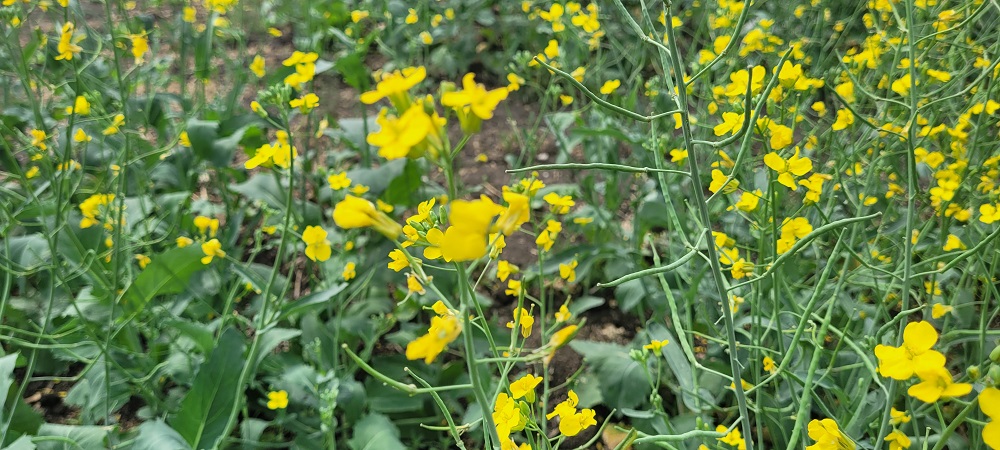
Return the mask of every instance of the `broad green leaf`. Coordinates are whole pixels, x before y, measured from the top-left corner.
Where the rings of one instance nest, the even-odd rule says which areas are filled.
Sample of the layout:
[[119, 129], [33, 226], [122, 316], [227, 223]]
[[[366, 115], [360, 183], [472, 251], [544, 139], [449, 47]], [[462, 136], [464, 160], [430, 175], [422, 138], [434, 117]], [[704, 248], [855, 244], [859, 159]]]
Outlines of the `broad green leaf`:
[[383, 195], [383, 200], [390, 204], [398, 204], [411, 205], [419, 202], [415, 200], [414, 196], [423, 183], [422, 182], [423, 171], [417, 162], [406, 158], [406, 163], [403, 172], [390, 182]]
[[[231, 265], [232, 270], [241, 276], [245, 282], [251, 283], [255, 290], [265, 291], [271, 275], [272, 267], [257, 263], [250, 263], [249, 265], [235, 264]], [[270, 291], [273, 296], [284, 291], [287, 284], [287, 280], [283, 275], [278, 274]]]
[[386, 450], [405, 449], [406, 447], [399, 439], [399, 429], [386, 416], [379, 414], [369, 414], [358, 421], [353, 430], [353, 437], [349, 440], [349, 445], [352, 450]]
[[[43, 421], [39, 413], [25, 403], [23, 399], [17, 397], [18, 386], [14, 379], [13, 373], [19, 354], [14, 353], [0, 358], [0, 424], [5, 424], [10, 420], [10, 425], [4, 441], [0, 443], [0, 447], [11, 444], [21, 436], [36, 434]], [[13, 417], [4, 416], [13, 410]], [[9, 408], [12, 403], [14, 407]]]
[[367, 134], [379, 129], [376, 120], [377, 116], [373, 115], [366, 118], [346, 118], [337, 120], [339, 129], [332, 129], [325, 131], [329, 136], [338, 139], [351, 146], [356, 150], [364, 148], [366, 143]]
[[[71, 450], [108, 448], [107, 437], [109, 428], [100, 426], [75, 426], [47, 423], [42, 425], [38, 431], [37, 438], [33, 440], [39, 450]], [[59, 440], [37, 439], [46, 437], [56, 437], [65, 438]]]
[[711, 406], [704, 402], [698, 403], [697, 394], [694, 390], [694, 377], [698, 374], [691, 367], [673, 333], [661, 324], [654, 323], [649, 326], [647, 331], [651, 339], [660, 340], [667, 340], [668, 344], [660, 350], [667, 366], [681, 386], [681, 395], [686, 407], [694, 411], [702, 410]]
[[351, 170], [346, 173], [355, 185], [364, 185], [370, 187], [371, 191], [376, 194], [380, 194], [387, 189], [391, 182], [402, 174], [406, 165], [407, 159], [403, 158], [388, 162], [377, 168], [362, 168]]
[[254, 367], [256, 368], [281, 342], [290, 340], [302, 334], [302, 331], [298, 329], [274, 328], [270, 328], [264, 331], [259, 341], [259, 348]]
[[14, 353], [0, 358], [0, 424], [5, 424], [6, 422], [4, 415], [6, 411], [6, 401], [10, 388], [13, 384], [13, 372], [18, 354]]
[[[284, 210], [287, 197], [287, 187], [279, 186], [273, 175], [269, 173], [259, 173], [244, 182], [230, 185], [229, 189], [242, 195], [250, 201], [262, 201], [270, 207], [279, 210]], [[309, 202], [303, 203], [297, 200], [293, 202], [293, 210], [302, 215], [303, 219], [306, 223], [319, 223], [322, 215], [319, 207], [315, 203]]]
[[365, 91], [368, 87], [370, 76], [361, 54], [357, 52], [353, 52], [338, 59], [334, 66], [335, 70], [340, 73], [348, 85], [360, 91]]
[[263, 447], [256, 445], [260, 442], [260, 438], [265, 430], [270, 424], [270, 422], [259, 419], [250, 418], [243, 421], [240, 425], [240, 437], [243, 442], [242, 448], [247, 449], [257, 449]]
[[[107, 407], [112, 412], [116, 411], [127, 402], [131, 394], [126, 379], [114, 365], [106, 365], [103, 354], [96, 360], [83, 377], [68, 392], [65, 400], [67, 404], [80, 407], [80, 418], [83, 423], [97, 423], [98, 419], [103, 419]], [[111, 376], [110, 383], [106, 382], [106, 375]], [[106, 388], [110, 386], [110, 391]]]
[[571, 348], [582, 355], [587, 363], [591, 365], [590, 369], [598, 379], [603, 388], [602, 396], [607, 406], [613, 408], [634, 408], [643, 404], [650, 391], [649, 385], [643, 373], [643, 367], [629, 357], [629, 348], [625, 346], [611, 343], [590, 341], [574, 341], [569, 344]]
[[222, 333], [217, 347], [202, 365], [195, 377], [192, 387], [182, 400], [180, 409], [169, 423], [194, 449], [215, 448], [230, 431], [226, 428], [231, 410], [238, 407], [243, 398], [243, 386], [234, 386], [240, 376], [245, 359], [245, 347], [243, 335], [234, 328], [229, 328]]
[[200, 158], [209, 161], [214, 161], [213, 152], [213, 145], [218, 136], [218, 121], [210, 121], [190, 118], [187, 123], [186, 129], [193, 153]]
[[165, 328], [170, 329], [177, 330], [180, 334], [189, 338], [195, 343], [199, 350], [206, 354], [210, 353], [212, 349], [215, 345], [213, 331], [203, 324], [181, 319], [172, 319], [164, 322]]
[[34, 450], [37, 448], [29, 436], [21, 436], [7, 447], [3, 447], [3, 450]]
[[318, 307], [327, 306], [330, 300], [345, 289], [349, 285], [346, 283], [340, 283], [327, 289], [309, 294], [294, 301], [284, 302], [281, 306], [282, 311], [277, 321], [279, 321], [293, 315], [301, 314]]
[[585, 296], [578, 299], [573, 299], [569, 304], [568, 308], [574, 317], [579, 317], [582, 313], [605, 304], [606, 300], [602, 298], [593, 296]]
[[191, 447], [178, 432], [169, 426], [162, 419], [146, 422], [138, 427], [139, 433], [131, 450], [190, 450]]
[[141, 311], [156, 295], [173, 294], [185, 291], [189, 280], [194, 273], [203, 269], [205, 265], [200, 262], [204, 254], [196, 244], [188, 247], [171, 249], [161, 254], [151, 256], [151, 263], [138, 275], [136, 279], [128, 288], [124, 296], [123, 307], [130, 313]]

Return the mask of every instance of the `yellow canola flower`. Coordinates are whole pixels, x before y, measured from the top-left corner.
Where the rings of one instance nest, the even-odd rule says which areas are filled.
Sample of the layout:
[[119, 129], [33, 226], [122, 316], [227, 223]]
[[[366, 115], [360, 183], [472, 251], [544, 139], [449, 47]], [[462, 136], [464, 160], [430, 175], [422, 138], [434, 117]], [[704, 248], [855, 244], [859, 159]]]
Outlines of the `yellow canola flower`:
[[733, 205], [727, 207], [727, 211], [731, 211], [734, 209], [749, 213], [757, 209], [760, 199], [764, 193], [759, 189], [757, 189], [752, 192], [748, 191], [744, 191], [740, 196], [739, 200]]
[[874, 352], [879, 361], [878, 370], [880, 375], [898, 380], [906, 380], [912, 377], [916, 371], [927, 371], [943, 367], [945, 363], [945, 358], [943, 354], [931, 348], [938, 340], [938, 333], [928, 321], [910, 322], [904, 329], [903, 344], [899, 347], [876, 345]]
[[463, 131], [468, 134], [473, 134], [479, 132], [482, 121], [491, 119], [495, 110], [501, 101], [507, 98], [509, 91], [505, 88], [498, 88], [491, 90], [487, 90], [484, 85], [475, 82], [474, 73], [467, 73], [462, 80], [462, 90], [444, 93], [441, 98], [441, 104], [455, 110], [458, 115]]
[[73, 141], [79, 143], [84, 142], [88, 142], [92, 141], [92, 137], [87, 134], [82, 128], [77, 128], [73, 136]]
[[310, 260], [314, 261], [323, 262], [330, 258], [332, 252], [330, 242], [327, 238], [328, 234], [322, 227], [316, 226], [309, 226], [302, 232], [302, 240], [306, 245], [305, 254]]
[[578, 325], [568, 325], [553, 334], [550, 338], [548, 345], [551, 347], [548, 354], [544, 360], [546, 366], [551, 361], [556, 351], [570, 341], [575, 335], [578, 329]]
[[571, 283], [576, 281], [576, 277], [576, 270], [575, 270], [578, 265], [578, 261], [575, 259], [567, 263], [559, 263], [559, 269], [560, 277]]
[[562, 226], [560, 222], [553, 220], [548, 220], [546, 227], [538, 236], [535, 241], [535, 243], [543, 248], [543, 251], [549, 251], [555, 243], [555, 239], [562, 230]]
[[834, 420], [828, 418], [820, 420], [813, 420], [807, 425], [808, 436], [817, 443], [807, 447], [806, 450], [855, 450], [856, 446], [853, 441], [841, 432], [838, 425]]
[[922, 381], [910, 387], [907, 392], [910, 396], [918, 399], [926, 403], [934, 403], [938, 401], [966, 395], [972, 391], [972, 385], [967, 383], [954, 383], [952, 376], [945, 367], [931, 367], [927, 368], [918, 368], [915, 372]]
[[91, 105], [85, 97], [81, 96], [77, 96], [74, 102], [74, 106], [66, 107], [65, 110], [65, 114], [74, 114], [82, 116], [90, 115], [91, 111]]
[[222, 246], [218, 239], [213, 239], [202, 244], [201, 248], [205, 256], [201, 260], [202, 264], [206, 265], [210, 264], [215, 257], [224, 258], [227, 253], [220, 249]]
[[432, 318], [427, 334], [419, 337], [408, 344], [405, 351], [405, 355], [408, 360], [413, 360], [422, 359], [429, 365], [446, 348], [448, 344], [457, 339], [462, 330], [462, 326], [460, 320], [448, 310], [446, 314], [439, 315]]
[[458, 200], [451, 202], [449, 216], [449, 226], [444, 233], [444, 238], [441, 244], [441, 253], [445, 260], [459, 262], [477, 259], [487, 254], [487, 240], [490, 224], [495, 216], [500, 213], [501, 208], [486, 197], [474, 201]]
[[668, 340], [664, 339], [665, 340], [651, 340], [649, 344], [644, 345], [643, 348], [649, 350], [655, 354], [659, 355], [662, 348], [668, 344]]
[[845, 108], [846, 109], [837, 109], [837, 119], [831, 127], [833, 131], [839, 131], [845, 129], [851, 125], [855, 122], [855, 117], [851, 111]]
[[946, 242], [942, 249], [945, 251], [960, 250], [964, 250], [968, 247], [964, 244], [959, 237], [953, 234], [949, 234], [946, 239]]
[[799, 157], [799, 148], [795, 148], [795, 154], [786, 160], [774, 152], [769, 153], [764, 157], [764, 161], [767, 166], [778, 174], [777, 181], [783, 185], [793, 190], [797, 190], [798, 185], [796, 183], [797, 178], [802, 176], [812, 170], [812, 161], [807, 157]]
[[[739, 450], [746, 450], [746, 445], [745, 440], [742, 436], [739, 428], [735, 428], [724, 436], [716, 439], [721, 442], [737, 448]], [[729, 429], [724, 425], [718, 425], [716, 428], [716, 432], [721, 433], [725, 433]]]
[[426, 69], [422, 66], [418, 67], [410, 67], [385, 74], [377, 84], [374, 90], [362, 93], [360, 97], [360, 101], [365, 104], [373, 104], [387, 97], [398, 111], [406, 111], [410, 105], [410, 101], [409, 90], [425, 79], [426, 75]]
[[267, 396], [268, 398], [267, 407], [272, 410], [283, 409], [287, 408], [289, 402], [288, 399], [288, 394], [284, 389], [279, 391], [274, 391], [268, 392]]
[[327, 180], [329, 184], [331, 189], [335, 190], [339, 190], [344, 189], [350, 186], [353, 181], [347, 176], [346, 172], [342, 171], [340, 172], [329, 176]]
[[510, 235], [530, 219], [530, 208], [528, 196], [510, 191], [504, 191], [503, 197], [508, 206], [503, 209], [497, 222], [491, 229], [492, 232], [499, 232], [506, 236]]
[[148, 39], [145, 34], [133, 34], [129, 36], [131, 44], [131, 52], [135, 60], [135, 65], [142, 65], [145, 61], [145, 56], [149, 49], [149, 44]]
[[535, 388], [543, 381], [543, 377], [534, 376], [533, 374], [527, 374], [510, 384], [511, 397], [516, 400], [524, 397], [528, 403], [534, 403], [535, 399]]
[[289, 101], [289, 107], [296, 108], [303, 114], [308, 114], [313, 109], [319, 106], [319, 97], [314, 93], [309, 93], [301, 97]]
[[759, 93], [763, 87], [764, 78], [766, 71], [763, 66], [755, 66], [749, 72], [745, 69], [730, 74], [730, 82], [725, 88], [724, 94], [729, 97], [737, 97], [745, 95], [749, 83], [752, 95]]
[[526, 338], [530, 336], [534, 322], [534, 318], [528, 311], [523, 308], [518, 308], [514, 310], [513, 315], [514, 320], [511, 321], [506, 324], [507, 328], [512, 329], [515, 327], [515, 323], [518, 323], [521, 329], [521, 333], [524, 338]]
[[547, 420], [559, 415], [560, 420], [559, 427], [560, 433], [568, 437], [575, 436], [585, 429], [597, 424], [595, 417], [595, 412], [591, 409], [584, 409], [577, 412], [576, 407], [579, 403], [579, 399], [575, 391], [569, 390], [567, 400], [557, 405], [552, 412], [546, 415]]
[[402, 227], [384, 213], [377, 210], [374, 204], [364, 199], [352, 195], [348, 195], [335, 206], [333, 213], [334, 222], [340, 227], [345, 229], [371, 227], [390, 239], [396, 239], [402, 231]]
[[58, 55], [54, 58], [57, 60], [72, 60], [74, 56], [82, 52], [82, 48], [77, 44], [85, 38], [85, 35], [75, 35], [75, 26], [72, 22], [68, 22], [62, 25], [60, 39], [57, 45], [57, 49]]
[[252, 61], [249, 67], [250, 71], [258, 78], [262, 78], [266, 75], [265, 68], [266, 63], [264, 58], [260, 55], [256, 55]]
[[398, 272], [410, 266], [409, 262], [406, 257], [402, 250], [394, 249], [388, 255], [391, 260], [388, 264], [388, 267], [396, 272]]
[[987, 224], [991, 224], [995, 222], [1000, 221], [1000, 204], [996, 205], [984, 204], [979, 207], [980, 216], [979, 220], [983, 223]]
[[516, 265], [512, 264], [505, 260], [499, 260], [497, 264], [497, 278], [501, 281], [507, 281], [511, 274], [517, 273], [519, 269]]
[[120, 131], [120, 127], [124, 125], [125, 117], [123, 114], [117, 114], [113, 119], [111, 124], [105, 129], [102, 132], [103, 135], [111, 135], [116, 134]]
[[383, 109], [375, 120], [380, 127], [379, 131], [370, 133], [367, 138], [368, 143], [379, 148], [379, 156], [392, 160], [410, 156], [416, 157], [421, 155], [414, 149], [422, 143], [432, 131], [433, 121], [420, 105], [414, 105], [399, 117], [388, 115], [387, 109]]
[[982, 432], [983, 440], [989, 447], [995, 450], [1000, 449], [1000, 390], [996, 387], [987, 387], [979, 395], [979, 406], [983, 413], [985, 415], [991, 419], [983, 428]]
[[496, 398], [492, 415], [496, 428], [502, 450], [519, 450], [516, 444], [510, 437], [510, 432], [523, 430], [527, 423], [527, 417], [522, 413], [519, 403], [502, 391]]
[[889, 450], [901, 450], [909, 448], [911, 445], [911, 440], [902, 432], [898, 430], [893, 430], [884, 440], [889, 443]]
[[81, 229], [88, 228], [99, 223], [98, 217], [101, 213], [101, 208], [110, 205], [115, 199], [115, 194], [94, 194], [83, 201], [79, 206], [82, 217], [79, 225]]
[[567, 214], [572, 207], [576, 205], [572, 197], [568, 195], [564, 196], [561, 196], [554, 192], [550, 192], [543, 197], [543, 200], [550, 205], [552, 212], [556, 214]]
[[609, 80], [604, 83], [600, 89], [600, 93], [605, 95], [609, 95], [615, 92], [621, 85], [621, 81], [617, 79]]
[[727, 182], [728, 176], [718, 169], [713, 169], [711, 173], [712, 179], [709, 189], [713, 194], [721, 190], [725, 194], [729, 194], [736, 191], [739, 186], [739, 181], [734, 179]]
[[344, 281], [349, 281], [356, 277], [356, 262], [347, 262], [342, 272], [342, 277]]
[[568, 321], [572, 317], [572, 313], [568, 310], [568, 305], [564, 303], [555, 314], [555, 318], [557, 323], [562, 323]]
[[935, 303], [932, 307], [932, 318], [939, 319], [949, 313], [952, 312], [954, 308], [952, 306], [944, 305], [939, 303]]

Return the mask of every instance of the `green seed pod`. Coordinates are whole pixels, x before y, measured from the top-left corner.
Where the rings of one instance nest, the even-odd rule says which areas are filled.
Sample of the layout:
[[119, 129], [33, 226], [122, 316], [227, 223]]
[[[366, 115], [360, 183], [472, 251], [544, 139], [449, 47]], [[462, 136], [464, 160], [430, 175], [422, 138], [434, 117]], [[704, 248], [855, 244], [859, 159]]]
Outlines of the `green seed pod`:
[[992, 365], [987, 374], [987, 378], [992, 381], [993, 386], [1000, 386], [1000, 366], [996, 365]]

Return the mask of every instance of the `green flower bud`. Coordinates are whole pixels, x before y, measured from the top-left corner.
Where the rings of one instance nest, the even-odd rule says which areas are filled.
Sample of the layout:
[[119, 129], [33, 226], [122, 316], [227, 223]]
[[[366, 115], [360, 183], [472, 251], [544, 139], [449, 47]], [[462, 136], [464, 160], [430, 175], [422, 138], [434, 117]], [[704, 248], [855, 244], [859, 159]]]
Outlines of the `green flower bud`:
[[967, 373], [972, 381], [977, 381], [981, 376], [981, 370], [979, 366], [975, 365], [972, 366], [971, 366], [967, 369]]
[[1000, 364], [1000, 345], [997, 345], [992, 351], [990, 354], [990, 360], [995, 363]]

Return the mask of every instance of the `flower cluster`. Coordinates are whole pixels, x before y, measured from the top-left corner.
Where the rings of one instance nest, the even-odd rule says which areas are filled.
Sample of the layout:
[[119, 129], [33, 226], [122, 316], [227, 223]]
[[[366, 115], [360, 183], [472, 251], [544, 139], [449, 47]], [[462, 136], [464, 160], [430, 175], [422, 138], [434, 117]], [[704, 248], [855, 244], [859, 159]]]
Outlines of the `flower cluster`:
[[903, 345], [896, 347], [878, 344], [875, 348], [875, 354], [879, 361], [878, 371], [883, 376], [903, 381], [910, 379], [915, 375], [919, 377], [920, 382], [911, 386], [908, 391], [909, 395], [926, 403], [934, 403], [940, 400], [963, 396], [971, 392], [973, 385], [965, 383], [954, 383], [951, 373], [945, 368], [946, 360], [944, 354], [932, 349], [938, 338], [938, 333], [931, 324], [925, 321], [910, 322], [904, 329]]
[[441, 301], [437, 301], [431, 308], [437, 315], [432, 318], [428, 332], [408, 344], [405, 351], [406, 358], [410, 360], [423, 359], [428, 365], [452, 342], [456, 339], [462, 331], [462, 325], [460, 320], [456, 315], [457, 311], [451, 310]]

